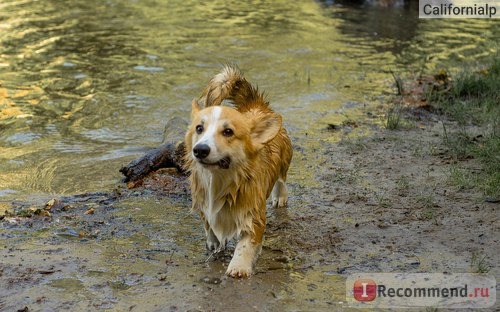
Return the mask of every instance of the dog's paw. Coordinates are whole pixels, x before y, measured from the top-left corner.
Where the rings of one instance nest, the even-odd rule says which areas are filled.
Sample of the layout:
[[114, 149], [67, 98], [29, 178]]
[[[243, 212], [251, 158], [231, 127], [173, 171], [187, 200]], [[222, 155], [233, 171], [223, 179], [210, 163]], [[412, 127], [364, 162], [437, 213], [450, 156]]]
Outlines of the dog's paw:
[[282, 208], [286, 206], [287, 206], [288, 196], [287, 188], [284, 181], [280, 177], [276, 182], [273, 188], [271, 196], [272, 198], [272, 207], [277, 208]]
[[252, 264], [232, 263], [235, 261], [231, 261], [226, 272], [226, 276], [227, 275], [234, 278], [241, 278], [250, 277], [253, 273], [253, 271]]
[[272, 207], [279, 208], [283, 208], [287, 206], [287, 197], [281, 197], [277, 198], [273, 198], [272, 203]]
[[221, 241], [218, 239], [211, 229], [207, 232], [206, 247], [206, 249], [210, 252], [218, 252], [225, 249], [225, 247], [227, 243], [227, 239], [225, 238]]
[[216, 237], [211, 231], [208, 236], [207, 234], [206, 246], [207, 250], [211, 252], [213, 251], [217, 251], [221, 249], [221, 245], [219, 241]]
[[210, 252], [219, 252], [225, 250], [228, 242], [227, 238], [223, 240], [221, 244], [215, 237], [215, 241], [214, 239], [207, 238], [206, 245], [206, 249]]
[[216, 242], [208, 240], [207, 240], [206, 244], [206, 248], [209, 252], [213, 252], [217, 251], [220, 246], [219, 242], [218, 241]]

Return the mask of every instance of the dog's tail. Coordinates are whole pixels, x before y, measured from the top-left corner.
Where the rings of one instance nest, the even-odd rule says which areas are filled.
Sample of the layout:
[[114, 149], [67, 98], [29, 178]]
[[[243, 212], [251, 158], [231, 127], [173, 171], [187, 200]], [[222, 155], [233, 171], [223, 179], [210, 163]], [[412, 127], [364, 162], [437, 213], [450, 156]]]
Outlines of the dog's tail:
[[219, 105], [226, 99], [231, 100], [238, 109], [244, 109], [244, 107], [250, 104], [258, 104], [268, 106], [268, 103], [265, 99], [263, 94], [259, 92], [258, 88], [252, 86], [243, 76], [240, 70], [235, 65], [226, 65], [219, 74], [213, 77], [205, 89], [202, 96], [205, 100], [205, 107]]

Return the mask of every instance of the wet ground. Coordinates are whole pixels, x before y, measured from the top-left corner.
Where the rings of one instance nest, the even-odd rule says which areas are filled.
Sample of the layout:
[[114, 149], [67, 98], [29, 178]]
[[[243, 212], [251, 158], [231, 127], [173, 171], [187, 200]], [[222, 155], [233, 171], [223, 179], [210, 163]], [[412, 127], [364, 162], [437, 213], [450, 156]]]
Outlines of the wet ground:
[[[31, 217], [7, 216], [2, 221], [2, 245], [1, 288], [4, 293], [0, 305], [6, 312], [27, 307], [29, 311], [47, 310], [182, 311], [350, 310], [345, 301], [345, 280], [348, 274], [362, 272], [478, 272], [478, 258], [491, 275], [498, 276], [498, 204], [484, 201], [480, 193], [473, 190], [460, 190], [449, 183], [449, 172], [454, 165], [444, 154], [442, 131], [436, 115], [416, 109], [411, 112], [412, 127], [392, 132], [372, 123], [369, 118], [354, 124], [325, 129], [321, 147], [315, 151], [315, 161], [309, 162], [301, 150], [300, 144], [296, 144], [295, 162], [305, 161], [312, 172], [315, 185], [305, 189], [291, 179], [289, 183], [291, 196], [288, 209], [269, 211], [265, 243], [254, 277], [240, 280], [225, 277], [223, 273], [231, 255], [231, 250], [214, 258], [206, 253], [201, 222], [188, 209], [190, 202], [185, 178], [172, 169], [163, 169], [149, 176], [141, 187], [129, 190], [123, 184], [106, 193], [94, 193], [58, 198], [43, 205], [20, 202], [12, 203]], [[361, 128], [370, 129], [371, 135], [351, 139], [352, 132]], [[328, 143], [329, 131], [340, 132], [341, 140], [337, 143]], [[474, 160], [461, 165], [475, 166]]]
[[[410, 127], [390, 132], [381, 125], [395, 89], [391, 71], [412, 81], [420, 72], [430, 72], [441, 66], [456, 69], [495, 54], [499, 23], [482, 20], [452, 21], [442, 20], [419, 21], [410, 6], [392, 8], [334, 5], [329, 2], [302, 1], [261, 5], [242, 3], [211, 2], [203, 5], [108, 1], [97, 5], [68, 0], [63, 10], [59, 1], [4, 1], [0, 6], [0, 214], [0, 311], [108, 310], [113, 311], [267, 311], [350, 310], [345, 301], [345, 277], [354, 272], [468, 272], [486, 269], [498, 278], [498, 203], [486, 202], [479, 191], [457, 189], [448, 179], [454, 164], [443, 151], [442, 118], [422, 110], [409, 111]], [[120, 180], [119, 168], [161, 143], [164, 124], [172, 116], [187, 117], [192, 97], [197, 97], [206, 82], [226, 61], [238, 63], [248, 78], [268, 93], [273, 107], [283, 115], [293, 141], [295, 153], [289, 176], [290, 203], [287, 210], [269, 210], [266, 238], [254, 277], [237, 281], [223, 276], [231, 251], [214, 259], [205, 252], [203, 231], [197, 216], [189, 214], [190, 200], [184, 178], [165, 169], [148, 178], [140, 188], [128, 189]], [[474, 159], [459, 164], [476, 169]], [[445, 120], [451, 130], [454, 122]]]

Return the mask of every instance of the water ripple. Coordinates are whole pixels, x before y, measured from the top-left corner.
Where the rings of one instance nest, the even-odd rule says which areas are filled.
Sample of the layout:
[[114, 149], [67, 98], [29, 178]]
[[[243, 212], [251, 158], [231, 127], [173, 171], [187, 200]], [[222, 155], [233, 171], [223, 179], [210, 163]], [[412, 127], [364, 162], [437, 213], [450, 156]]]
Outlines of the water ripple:
[[58, 192], [94, 189], [118, 181], [117, 168], [145, 149], [159, 144], [164, 123], [172, 116], [189, 117], [190, 99], [198, 96], [203, 86], [220, 67], [220, 63], [235, 62], [242, 68], [249, 79], [268, 92], [272, 105], [284, 114], [286, 122], [299, 132], [316, 133], [346, 108], [345, 103], [371, 105], [380, 101], [378, 96], [391, 91], [391, 71], [405, 70], [414, 73], [422, 69], [431, 70], [438, 64], [461, 66], [464, 61], [495, 54], [500, 26], [496, 21], [474, 20], [418, 20], [415, 16], [414, 1], [394, 9], [322, 4], [317, 1], [266, 2], [262, 1], [240, 2], [188, 0], [181, 2], [160, 1], [154, 5], [145, 1], [8, 0], [0, 2], [0, 147], [2, 188], [15, 190]]

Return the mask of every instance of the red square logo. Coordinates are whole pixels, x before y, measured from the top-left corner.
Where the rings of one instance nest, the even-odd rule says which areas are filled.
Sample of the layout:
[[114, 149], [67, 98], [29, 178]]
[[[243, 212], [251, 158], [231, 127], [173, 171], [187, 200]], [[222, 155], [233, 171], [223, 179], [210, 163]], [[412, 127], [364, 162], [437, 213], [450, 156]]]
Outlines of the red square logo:
[[370, 279], [359, 279], [354, 282], [353, 291], [353, 293], [355, 300], [364, 302], [373, 301], [376, 297], [376, 282]]

